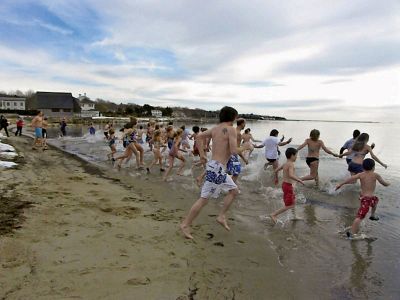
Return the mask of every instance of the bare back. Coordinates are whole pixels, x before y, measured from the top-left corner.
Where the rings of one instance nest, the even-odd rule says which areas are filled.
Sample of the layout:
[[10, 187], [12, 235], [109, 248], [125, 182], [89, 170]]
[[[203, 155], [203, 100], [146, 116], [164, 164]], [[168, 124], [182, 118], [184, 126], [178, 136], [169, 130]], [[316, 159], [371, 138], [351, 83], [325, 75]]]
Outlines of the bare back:
[[245, 143], [250, 142], [251, 139], [252, 141], [252, 135], [248, 133], [246, 135], [246, 133], [242, 135], [242, 142]]
[[311, 139], [307, 139], [306, 142], [307, 142], [308, 150], [308, 157], [319, 157], [319, 153], [321, 148], [323, 144], [324, 143], [320, 140], [315, 141]]
[[295, 180], [292, 179], [292, 175], [294, 175], [294, 163], [290, 161], [287, 161], [283, 166], [283, 182], [291, 183], [291, 184], [295, 183]]
[[362, 196], [373, 196], [375, 191], [377, 178], [377, 174], [373, 172], [364, 172], [359, 175], [359, 176], [361, 184], [361, 192]]
[[200, 134], [201, 135], [206, 137], [206, 138], [210, 136], [212, 140], [213, 147], [212, 148], [212, 159], [217, 161], [225, 165], [228, 161], [232, 154], [237, 154], [237, 137], [236, 130], [232, 126], [227, 123], [221, 123], [215, 127], [205, 132]]

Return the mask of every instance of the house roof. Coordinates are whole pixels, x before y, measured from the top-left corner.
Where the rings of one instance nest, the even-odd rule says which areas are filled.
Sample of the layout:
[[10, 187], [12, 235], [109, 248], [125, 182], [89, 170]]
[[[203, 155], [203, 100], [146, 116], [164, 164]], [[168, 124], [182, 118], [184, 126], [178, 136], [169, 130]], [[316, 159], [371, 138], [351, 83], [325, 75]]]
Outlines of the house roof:
[[7, 98], [9, 100], [24, 100], [27, 98], [19, 96], [15, 95], [12, 95], [0, 94], [0, 98]]
[[51, 92], [37, 92], [35, 96], [35, 105], [36, 109], [49, 109], [53, 108], [66, 109], [73, 109], [74, 107], [74, 99], [76, 100], [72, 95], [71, 93]]

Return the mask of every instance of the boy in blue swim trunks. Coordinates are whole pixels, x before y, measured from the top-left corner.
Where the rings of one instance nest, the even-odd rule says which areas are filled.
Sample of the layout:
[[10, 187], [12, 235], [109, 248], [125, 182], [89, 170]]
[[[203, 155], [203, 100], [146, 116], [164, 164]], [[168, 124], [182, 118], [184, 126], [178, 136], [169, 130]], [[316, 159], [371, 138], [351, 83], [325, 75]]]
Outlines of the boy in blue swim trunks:
[[236, 131], [232, 125], [238, 114], [234, 108], [227, 106], [221, 109], [219, 116], [220, 120], [220, 124], [207, 131], [200, 133], [197, 140], [200, 157], [201, 161], [206, 164], [207, 160], [204, 148], [204, 143], [207, 138], [211, 138], [213, 144], [212, 151], [212, 160], [208, 162], [206, 168], [206, 179], [202, 188], [200, 198], [194, 203], [189, 212], [179, 227], [187, 239], [194, 239], [190, 232], [190, 227], [193, 221], [198, 215], [203, 207], [207, 204], [210, 197], [217, 198], [222, 190], [229, 191], [224, 200], [224, 204], [216, 220], [221, 225], [227, 230], [230, 230], [225, 215], [237, 194], [238, 190], [236, 185], [230, 176], [225, 173], [225, 167], [230, 157], [237, 154], [237, 146]]

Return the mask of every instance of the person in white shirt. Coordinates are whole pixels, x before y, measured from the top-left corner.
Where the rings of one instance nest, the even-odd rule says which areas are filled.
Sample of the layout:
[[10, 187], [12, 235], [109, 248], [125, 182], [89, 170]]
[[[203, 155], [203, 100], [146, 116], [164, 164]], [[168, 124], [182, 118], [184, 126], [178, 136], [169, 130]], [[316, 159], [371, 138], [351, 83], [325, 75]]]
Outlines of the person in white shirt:
[[[265, 157], [268, 162], [266, 163], [264, 168], [269, 167], [267, 166], [272, 165], [274, 170], [274, 174], [277, 175], [275, 171], [279, 168], [279, 155], [280, 153], [278, 149], [279, 146], [283, 146], [289, 144], [292, 140], [292, 138], [290, 138], [286, 141], [284, 141], [284, 138], [280, 139], [278, 137], [279, 131], [275, 129], [272, 129], [269, 137], [265, 139], [263, 143], [259, 145], [256, 145], [255, 148], [261, 148], [265, 147]], [[278, 179], [275, 175], [275, 184], [277, 184]]]

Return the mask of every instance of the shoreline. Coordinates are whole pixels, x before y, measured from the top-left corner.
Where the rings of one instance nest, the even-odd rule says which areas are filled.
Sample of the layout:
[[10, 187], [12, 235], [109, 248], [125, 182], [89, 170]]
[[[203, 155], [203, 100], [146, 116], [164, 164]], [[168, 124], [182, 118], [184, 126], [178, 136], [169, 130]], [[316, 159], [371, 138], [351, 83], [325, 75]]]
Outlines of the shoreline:
[[[285, 272], [281, 271], [277, 260], [263, 247], [257, 246], [257, 239], [240, 226], [240, 221], [231, 218], [233, 232], [227, 232], [214, 221], [218, 208], [217, 203], [209, 203], [194, 227], [195, 242], [186, 240], [179, 231], [179, 223], [195, 199], [191, 193], [181, 193], [158, 183], [159, 178], [152, 183], [145, 179], [137, 180], [123, 174], [102, 169], [85, 162], [73, 155], [52, 148], [43, 152], [30, 150], [31, 139], [24, 137], [9, 141], [22, 156], [23, 163], [17, 168], [4, 171], [13, 179], [14, 186], [8, 188], [14, 191], [14, 198], [26, 199], [33, 204], [24, 208], [20, 225], [11, 232], [0, 236], [0, 272], [5, 275], [0, 278], [0, 296], [9, 299], [48, 297], [52, 299], [62, 299], [66, 297], [129, 299], [133, 296], [139, 299], [158, 299], [166, 296], [170, 299], [207, 299], [228, 298], [243, 299], [260, 296], [272, 288], [273, 282], [253, 291], [252, 285], [259, 280], [260, 274], [283, 278]], [[283, 286], [270, 294], [277, 297], [293, 295], [292, 291], [285, 291]], [[2, 179], [0, 188], [7, 188]], [[243, 271], [248, 275], [243, 280]]]

